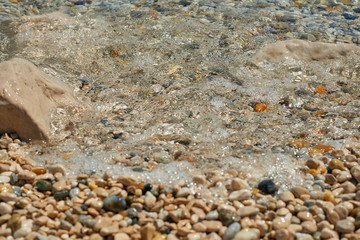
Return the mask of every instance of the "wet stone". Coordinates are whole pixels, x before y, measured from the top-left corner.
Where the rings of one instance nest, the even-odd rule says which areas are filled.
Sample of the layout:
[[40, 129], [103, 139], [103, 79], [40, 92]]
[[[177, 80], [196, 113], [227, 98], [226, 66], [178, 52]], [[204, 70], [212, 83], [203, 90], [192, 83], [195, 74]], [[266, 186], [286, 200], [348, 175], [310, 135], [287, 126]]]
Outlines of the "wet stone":
[[126, 206], [126, 202], [124, 198], [117, 196], [109, 196], [103, 200], [103, 208], [106, 210], [110, 211], [117, 212], [121, 211], [125, 209], [127, 205]]
[[65, 189], [54, 193], [53, 195], [56, 200], [64, 200], [68, 195], [69, 197], [69, 190]]
[[52, 183], [50, 181], [44, 180], [40, 180], [36, 182], [36, 186], [38, 190], [39, 191], [43, 192], [47, 191], [51, 191], [52, 189]]
[[277, 190], [275, 183], [272, 180], [268, 179], [266, 180], [264, 180], [260, 182], [258, 186], [259, 190], [266, 194], [274, 194]]

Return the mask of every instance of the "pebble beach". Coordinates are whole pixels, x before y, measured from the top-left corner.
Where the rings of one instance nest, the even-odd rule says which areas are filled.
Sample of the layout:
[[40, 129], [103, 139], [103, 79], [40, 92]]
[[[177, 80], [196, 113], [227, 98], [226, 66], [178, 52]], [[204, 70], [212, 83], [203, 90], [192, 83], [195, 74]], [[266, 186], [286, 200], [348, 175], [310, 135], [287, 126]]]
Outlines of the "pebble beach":
[[75, 106], [58, 106], [49, 113], [50, 138], [40, 144], [22, 139], [21, 133], [1, 132], [0, 147], [0, 239], [153, 239], [221, 239], [228, 240], [273, 239], [360, 239], [360, 133], [360, 100], [358, 90], [360, 86], [360, 2], [353, 0], [214, 1], [207, 0], [187, 1], [120, 1], [102, 0], [74, 1], [7, 0], [0, 2], [0, 63], [15, 58], [26, 59], [47, 76], [68, 86], [76, 100]]

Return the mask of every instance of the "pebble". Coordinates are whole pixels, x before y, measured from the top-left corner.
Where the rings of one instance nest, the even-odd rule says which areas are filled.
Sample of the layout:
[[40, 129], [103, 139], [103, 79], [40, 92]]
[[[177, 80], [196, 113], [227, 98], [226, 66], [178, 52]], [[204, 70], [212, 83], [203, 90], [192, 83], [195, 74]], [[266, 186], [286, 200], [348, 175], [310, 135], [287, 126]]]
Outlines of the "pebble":
[[279, 194], [279, 196], [280, 200], [285, 201], [283, 202], [287, 203], [295, 199], [295, 198], [292, 192], [283, 192]]
[[145, 198], [145, 205], [148, 209], [152, 209], [150, 208], [154, 207], [155, 203], [156, 203], [156, 199], [154, 195], [149, 191], [147, 193], [146, 191]]
[[284, 217], [276, 217], [272, 222], [273, 227], [275, 230], [286, 229], [291, 223], [291, 215], [290, 213]]
[[48, 166], [48, 169], [49, 173], [53, 174], [57, 173], [61, 173], [63, 177], [64, 176], [66, 175], [66, 169], [63, 165], [59, 164], [55, 164], [53, 165]]
[[265, 180], [264, 180], [260, 182], [258, 186], [259, 190], [265, 193], [266, 194], [274, 194], [277, 190], [275, 183], [273, 181], [269, 179]]
[[303, 221], [301, 224], [302, 228], [302, 232], [312, 234], [316, 232], [317, 230], [316, 222], [310, 221]]
[[232, 178], [231, 185], [231, 189], [234, 191], [244, 189], [250, 189], [250, 187], [247, 182], [239, 178], [234, 178], [233, 180]]
[[47, 191], [51, 191], [52, 189], [52, 183], [50, 181], [44, 180], [40, 180], [36, 182], [36, 186], [38, 190], [39, 191], [43, 192]]
[[342, 233], [351, 233], [355, 230], [355, 226], [354, 226], [353, 222], [347, 219], [342, 219], [344, 220], [341, 220], [337, 222], [336, 221], [336, 226], [335, 228], [337, 232]]
[[3, 202], [16, 201], [18, 197], [17, 196], [16, 194], [7, 192], [0, 192], [0, 200], [5, 201]]
[[254, 215], [258, 213], [259, 212], [259, 208], [258, 208], [251, 206], [246, 206], [244, 207], [240, 207], [238, 211], [238, 215], [241, 217], [244, 217]]
[[232, 240], [237, 232], [239, 232], [241, 228], [241, 225], [237, 222], [233, 222], [235, 223], [230, 224], [225, 232], [223, 236], [223, 240]]
[[241, 201], [245, 200], [250, 199], [251, 193], [251, 191], [247, 189], [243, 189], [238, 191], [233, 191], [229, 196], [229, 200], [232, 201], [236, 201], [234, 200]]
[[1, 216], [7, 214], [11, 214], [12, 212], [12, 207], [8, 204], [4, 202], [1, 202], [0, 205], [0, 214]]
[[115, 212], [119, 212], [125, 209], [126, 207], [126, 201], [122, 197], [116, 196], [109, 196], [103, 200], [103, 208], [106, 210]]
[[259, 239], [258, 233], [254, 229], [250, 229], [246, 228], [248, 229], [243, 229], [238, 232], [234, 237], [233, 240], [255, 240]]

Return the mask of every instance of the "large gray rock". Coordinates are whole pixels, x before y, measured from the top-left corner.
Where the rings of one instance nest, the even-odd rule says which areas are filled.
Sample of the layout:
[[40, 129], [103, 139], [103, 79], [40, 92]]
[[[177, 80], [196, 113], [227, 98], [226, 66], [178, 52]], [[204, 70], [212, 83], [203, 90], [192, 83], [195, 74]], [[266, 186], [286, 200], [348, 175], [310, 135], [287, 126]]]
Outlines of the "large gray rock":
[[316, 42], [310, 42], [302, 40], [288, 40], [284, 41], [279, 41], [275, 43], [270, 44], [266, 46], [258, 52], [254, 58], [254, 62], [257, 63], [266, 60], [270, 62], [278, 62], [289, 59], [292, 59], [304, 62], [309, 62], [313, 61], [326, 62], [340, 59], [341, 58], [353, 56], [358, 56], [360, 53], [360, 48], [354, 45], [340, 43], [336, 44]]
[[0, 63], [0, 133], [11, 132], [16, 132], [22, 140], [40, 141], [49, 140], [50, 134], [50, 114], [56, 107], [65, 106], [73, 106], [77, 104], [70, 88], [63, 83], [57, 81], [48, 76], [40, 70], [32, 63], [23, 59], [16, 58]]

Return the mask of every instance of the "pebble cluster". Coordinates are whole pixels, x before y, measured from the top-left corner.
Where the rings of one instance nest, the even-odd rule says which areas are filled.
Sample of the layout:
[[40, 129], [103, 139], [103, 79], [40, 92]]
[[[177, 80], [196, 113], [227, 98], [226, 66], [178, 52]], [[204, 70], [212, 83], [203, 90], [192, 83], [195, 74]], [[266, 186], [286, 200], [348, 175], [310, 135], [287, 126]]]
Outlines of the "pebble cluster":
[[22, 148], [27, 145], [6, 135], [0, 139], [0, 239], [116, 239], [120, 240], [133, 239], [159, 240], [164, 239], [222, 239], [226, 240], [275, 239], [360, 239], [360, 166], [359, 162], [360, 152], [360, 143], [350, 143], [342, 149], [327, 148], [323, 146], [324, 154], [316, 154], [306, 162], [303, 185], [294, 186], [288, 191], [279, 191], [272, 180], [266, 179], [251, 187], [246, 180], [241, 178], [236, 170], [229, 170], [223, 173], [215, 171], [206, 175], [197, 175], [192, 178], [198, 189], [205, 189], [210, 193], [220, 185], [224, 186], [222, 194], [226, 200], [219, 198], [207, 199], [197, 191], [181, 182], [173, 186], [155, 185], [127, 176], [112, 177], [108, 172], [103, 177], [91, 176], [83, 174], [76, 177], [66, 177], [66, 168], [61, 165], [52, 165], [45, 168], [36, 166], [36, 162], [23, 155]]

